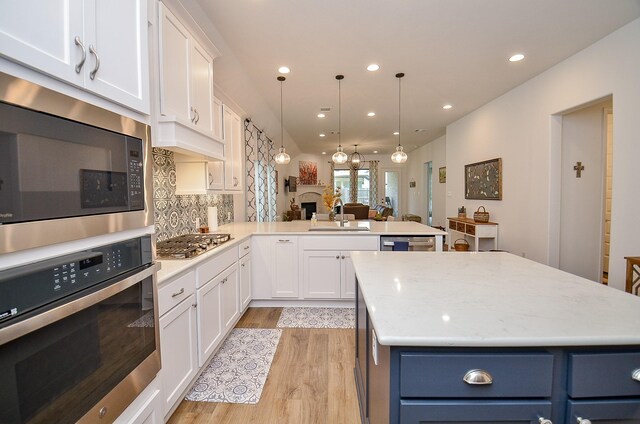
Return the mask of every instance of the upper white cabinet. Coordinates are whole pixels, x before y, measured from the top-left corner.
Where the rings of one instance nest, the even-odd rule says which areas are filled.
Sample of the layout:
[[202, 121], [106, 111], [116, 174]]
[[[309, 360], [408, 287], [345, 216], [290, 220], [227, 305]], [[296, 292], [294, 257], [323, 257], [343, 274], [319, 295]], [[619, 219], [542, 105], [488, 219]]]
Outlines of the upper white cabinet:
[[223, 125], [225, 152], [225, 174], [224, 185], [226, 190], [239, 191], [243, 188], [242, 170], [243, 132], [241, 117], [228, 107], [223, 104]]
[[26, 0], [3, 0], [0, 16], [0, 54], [34, 69], [82, 88], [142, 113], [150, 114], [147, 21], [147, 2], [143, 0], [50, 0], [46, 1]]
[[158, 125], [158, 135], [153, 143], [157, 146], [166, 147], [188, 154], [201, 156], [207, 158], [224, 159], [224, 145], [221, 136], [221, 129], [214, 129], [213, 60], [215, 56], [202, 46], [182, 22], [163, 4], [159, 2], [159, 43], [160, 99]]

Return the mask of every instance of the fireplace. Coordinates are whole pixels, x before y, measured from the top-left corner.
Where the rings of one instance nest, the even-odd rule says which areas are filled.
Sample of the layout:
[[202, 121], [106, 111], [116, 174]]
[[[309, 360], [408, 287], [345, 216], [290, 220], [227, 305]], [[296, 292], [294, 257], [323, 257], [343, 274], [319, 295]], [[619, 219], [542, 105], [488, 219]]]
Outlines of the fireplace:
[[317, 212], [317, 203], [315, 202], [302, 202], [300, 207], [306, 211], [306, 212], [304, 220], [310, 220], [312, 216], [313, 213]]

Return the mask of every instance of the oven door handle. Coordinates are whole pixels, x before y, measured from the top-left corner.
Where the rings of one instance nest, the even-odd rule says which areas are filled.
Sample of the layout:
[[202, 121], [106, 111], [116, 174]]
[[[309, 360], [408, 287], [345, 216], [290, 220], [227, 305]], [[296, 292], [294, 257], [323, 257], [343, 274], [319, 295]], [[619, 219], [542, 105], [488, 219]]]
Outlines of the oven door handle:
[[161, 263], [155, 263], [150, 266], [102, 289], [29, 318], [0, 329], [0, 345], [7, 343], [29, 333], [51, 324], [98, 303], [142, 281], [150, 276], [155, 276], [161, 267]]

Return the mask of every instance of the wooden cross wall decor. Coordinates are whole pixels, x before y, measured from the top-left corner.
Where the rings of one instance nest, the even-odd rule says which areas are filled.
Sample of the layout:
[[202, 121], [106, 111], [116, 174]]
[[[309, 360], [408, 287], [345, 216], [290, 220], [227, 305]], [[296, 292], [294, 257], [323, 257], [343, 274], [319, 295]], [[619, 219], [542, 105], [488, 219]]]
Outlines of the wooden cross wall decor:
[[581, 173], [585, 168], [579, 160], [573, 168], [576, 172], [576, 178], [581, 178]]

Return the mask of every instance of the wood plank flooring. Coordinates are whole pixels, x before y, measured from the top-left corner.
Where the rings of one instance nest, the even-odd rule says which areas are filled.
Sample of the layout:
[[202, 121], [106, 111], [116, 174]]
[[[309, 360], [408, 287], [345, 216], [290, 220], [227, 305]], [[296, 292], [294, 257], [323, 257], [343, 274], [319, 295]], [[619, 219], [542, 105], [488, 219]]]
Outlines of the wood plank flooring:
[[[169, 424], [213, 423], [231, 424], [355, 424], [360, 422], [353, 370], [355, 338], [353, 329], [284, 329], [259, 403], [254, 405], [183, 401], [170, 419]], [[246, 328], [275, 328], [283, 308], [249, 308], [236, 326]]]

